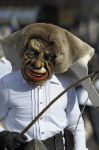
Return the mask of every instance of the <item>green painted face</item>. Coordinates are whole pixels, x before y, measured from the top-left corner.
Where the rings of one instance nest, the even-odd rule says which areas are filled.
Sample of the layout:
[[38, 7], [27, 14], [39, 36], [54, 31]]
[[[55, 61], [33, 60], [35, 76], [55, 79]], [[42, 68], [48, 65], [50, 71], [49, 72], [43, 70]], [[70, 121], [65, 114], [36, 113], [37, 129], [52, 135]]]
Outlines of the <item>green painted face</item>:
[[21, 71], [24, 78], [29, 84], [40, 85], [41, 85], [45, 82], [51, 77], [53, 73], [54, 59], [54, 55], [51, 49], [48, 49], [48, 44], [43, 42], [42, 44], [42, 40], [38, 39], [39, 40], [35, 39], [31, 39], [28, 45], [28, 47], [26, 51], [24, 53], [22, 60], [22, 64]]

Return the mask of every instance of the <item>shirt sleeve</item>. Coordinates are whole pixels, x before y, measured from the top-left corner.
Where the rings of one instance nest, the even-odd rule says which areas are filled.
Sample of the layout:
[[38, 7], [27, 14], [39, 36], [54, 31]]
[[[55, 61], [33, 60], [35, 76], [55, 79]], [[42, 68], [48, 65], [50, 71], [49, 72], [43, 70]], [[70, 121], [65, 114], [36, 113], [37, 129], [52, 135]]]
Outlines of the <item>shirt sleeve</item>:
[[[4, 120], [8, 113], [8, 93], [6, 88], [4, 84], [2, 78], [0, 81], [0, 122], [2, 122]], [[3, 129], [0, 125], [0, 131], [4, 130]]]
[[84, 123], [82, 118], [81, 116], [79, 120], [80, 113], [81, 115], [80, 111], [77, 98], [76, 93], [74, 88], [73, 90], [69, 91], [68, 94], [68, 102], [66, 110], [68, 123], [67, 128], [72, 131], [72, 132], [74, 136], [75, 148], [74, 150], [88, 150], [86, 147], [86, 143], [85, 132]]
[[7, 74], [9, 74], [12, 70], [11, 64], [10, 63], [5, 57], [1, 57], [0, 60], [0, 78], [1, 78]]
[[85, 104], [89, 106], [92, 106], [91, 100], [88, 98], [88, 92], [81, 86], [80, 86], [76, 88], [76, 92], [78, 100], [79, 105], [85, 105]]

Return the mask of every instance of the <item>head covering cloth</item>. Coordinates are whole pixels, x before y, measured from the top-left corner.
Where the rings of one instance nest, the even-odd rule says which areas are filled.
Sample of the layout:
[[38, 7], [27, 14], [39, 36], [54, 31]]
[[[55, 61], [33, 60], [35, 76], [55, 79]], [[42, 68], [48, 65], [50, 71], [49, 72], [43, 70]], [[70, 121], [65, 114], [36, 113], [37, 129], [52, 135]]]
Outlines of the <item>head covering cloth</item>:
[[[51, 42], [53, 45], [53, 50], [56, 56], [55, 61], [54, 72], [57, 73], [67, 73], [69, 72], [72, 77], [73, 77], [75, 81], [87, 75], [88, 75], [88, 63], [94, 54], [94, 49], [89, 45], [77, 37], [67, 30], [52, 24], [40, 23], [34, 23], [36, 24], [31, 24], [16, 32], [3, 39], [1, 42], [2, 48], [4, 52], [6, 58], [11, 62], [13, 70], [17, 70], [20, 69], [21, 65], [21, 59], [20, 54], [22, 54], [26, 48], [28, 41], [32, 38], [40, 38], [50, 44]], [[91, 101], [94, 106], [99, 106], [99, 96], [97, 92], [93, 86], [92, 87], [91, 92], [89, 97]], [[81, 83], [84, 88], [88, 91], [89, 91], [91, 83], [91, 81], [89, 78]]]

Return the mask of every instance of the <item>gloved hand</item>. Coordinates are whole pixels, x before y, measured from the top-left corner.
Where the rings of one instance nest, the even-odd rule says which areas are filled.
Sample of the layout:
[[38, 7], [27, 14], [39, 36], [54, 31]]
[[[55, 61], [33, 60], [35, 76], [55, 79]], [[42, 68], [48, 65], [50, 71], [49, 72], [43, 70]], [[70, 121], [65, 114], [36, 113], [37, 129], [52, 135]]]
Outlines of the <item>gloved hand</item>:
[[4, 150], [4, 148], [7, 148], [9, 150], [18, 150], [16, 149], [21, 150], [23, 150], [27, 143], [26, 139], [27, 141], [27, 137], [24, 135], [20, 137], [18, 137], [16, 136], [20, 133], [16, 132], [12, 132], [8, 131], [3, 130], [5, 131], [0, 132], [0, 150]]

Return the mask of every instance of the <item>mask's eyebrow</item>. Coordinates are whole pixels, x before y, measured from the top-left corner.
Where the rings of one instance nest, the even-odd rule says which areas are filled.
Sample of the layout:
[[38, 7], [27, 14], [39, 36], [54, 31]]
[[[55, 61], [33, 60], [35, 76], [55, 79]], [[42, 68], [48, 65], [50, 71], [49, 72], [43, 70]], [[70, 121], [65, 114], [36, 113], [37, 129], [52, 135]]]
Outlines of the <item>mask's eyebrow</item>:
[[45, 48], [41, 49], [35, 46], [33, 48], [34, 51], [40, 53], [41, 51], [45, 53], [45, 54], [49, 54], [52, 53], [51, 48], [50, 46], [46, 46]]
[[40, 44], [41, 41], [35, 39], [31, 39], [28, 44], [28, 49], [32, 49], [30, 50], [34, 49], [32, 50], [39, 53], [42, 51], [46, 54], [50, 54], [49, 55], [54, 53], [52, 51], [53, 47], [50, 43], [48, 45], [48, 42], [46, 46], [46, 43], [44, 47], [44, 44], [42, 48]]
[[36, 48], [36, 47], [32, 49], [37, 52], [38, 52], [38, 53], [42, 51], [46, 54], [53, 54], [53, 52], [51, 48], [51, 46], [46, 46], [45, 48], [41, 49]]
[[55, 53], [53, 52], [51, 46], [48, 46], [43, 49], [42, 50], [44, 51], [45, 55], [50, 55]]

